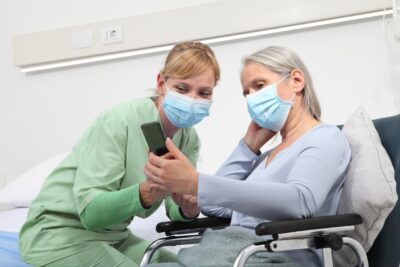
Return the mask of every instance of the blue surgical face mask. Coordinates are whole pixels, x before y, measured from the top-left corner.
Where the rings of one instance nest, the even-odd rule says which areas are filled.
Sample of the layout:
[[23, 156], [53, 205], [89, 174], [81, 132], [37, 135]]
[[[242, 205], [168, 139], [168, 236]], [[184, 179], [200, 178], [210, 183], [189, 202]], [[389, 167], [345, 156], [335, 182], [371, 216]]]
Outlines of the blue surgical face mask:
[[293, 104], [293, 99], [295, 95], [289, 100], [283, 100], [278, 96], [277, 91], [277, 85], [287, 78], [290, 75], [287, 75], [276, 83], [269, 85], [254, 93], [250, 94], [246, 96], [247, 102], [248, 111], [253, 121], [261, 127], [277, 132], [281, 130], [285, 123], [287, 119], [290, 109]]
[[212, 100], [199, 99], [195, 99], [188, 97], [169, 89], [164, 81], [166, 88], [166, 94], [163, 101], [162, 107], [168, 119], [172, 124], [178, 128], [185, 128], [193, 126], [198, 123], [202, 120], [209, 115], [209, 110], [212, 104]]

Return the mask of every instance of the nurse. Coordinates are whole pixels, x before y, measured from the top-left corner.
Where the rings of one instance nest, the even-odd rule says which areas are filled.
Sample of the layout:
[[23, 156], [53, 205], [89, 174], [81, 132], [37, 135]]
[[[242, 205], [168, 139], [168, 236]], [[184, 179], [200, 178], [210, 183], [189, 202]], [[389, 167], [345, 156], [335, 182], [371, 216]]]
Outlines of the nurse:
[[[154, 121], [160, 122], [165, 133], [191, 162], [195, 167], [200, 146], [199, 139], [193, 126], [207, 116], [212, 102], [212, 94], [220, 75], [219, 67], [213, 51], [207, 46], [199, 42], [183, 42], [174, 46], [167, 56], [164, 67], [157, 76], [157, 96], [135, 100], [121, 104], [103, 113], [96, 119], [63, 162], [48, 176], [38, 196], [32, 203], [27, 220], [20, 233], [20, 252], [26, 262], [35, 266], [138, 266], [143, 254], [149, 243], [134, 235], [127, 227], [135, 216], [146, 218], [156, 210], [164, 198], [167, 214], [171, 220], [186, 221], [197, 217], [199, 211], [196, 198], [192, 196], [175, 194], [171, 196], [168, 190], [150, 189], [150, 185], [143, 172], [148, 156], [148, 147], [141, 131], [141, 124]], [[162, 251], [155, 256], [155, 262], [174, 261], [176, 256], [166, 251]]]

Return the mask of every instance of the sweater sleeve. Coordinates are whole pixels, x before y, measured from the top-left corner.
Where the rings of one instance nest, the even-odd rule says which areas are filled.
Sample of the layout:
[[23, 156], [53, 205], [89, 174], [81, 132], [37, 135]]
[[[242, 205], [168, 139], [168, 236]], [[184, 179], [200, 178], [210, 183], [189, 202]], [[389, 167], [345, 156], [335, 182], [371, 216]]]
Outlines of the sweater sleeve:
[[300, 218], [313, 216], [318, 209], [323, 205], [330, 191], [334, 186], [342, 183], [343, 175], [350, 160], [351, 154], [347, 141], [342, 138], [334, 140], [335, 136], [326, 135], [300, 151], [293, 165], [286, 167], [291, 169], [285, 183], [259, 180], [254, 181], [248, 180], [231, 179], [221, 175], [213, 175], [200, 174], [199, 181], [198, 197], [200, 206], [215, 205], [231, 209], [252, 216], [263, 219], [272, 220], [291, 218]]
[[[218, 170], [215, 176], [225, 177], [232, 180], [244, 180], [252, 170], [254, 166], [254, 162], [259, 159], [259, 156], [253, 153], [248, 147], [242, 139], [237, 146], [228, 158], [224, 163]], [[208, 216], [212, 216], [226, 218], [230, 218], [232, 215], [232, 211], [230, 208], [212, 205], [213, 206], [205, 206], [201, 205], [201, 212]], [[209, 190], [202, 186], [199, 190], [199, 194], [204, 194], [203, 190]], [[200, 178], [204, 175], [200, 174]], [[215, 203], [209, 203], [212, 204], [217, 204]]]

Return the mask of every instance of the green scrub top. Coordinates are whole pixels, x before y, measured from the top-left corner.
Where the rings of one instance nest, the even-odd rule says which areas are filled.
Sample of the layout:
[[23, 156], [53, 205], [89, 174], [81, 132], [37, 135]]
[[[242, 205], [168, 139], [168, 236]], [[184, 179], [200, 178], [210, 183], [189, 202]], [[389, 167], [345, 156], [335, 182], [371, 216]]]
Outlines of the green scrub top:
[[[75, 254], [83, 249], [87, 249], [99, 242], [115, 245], [127, 238], [130, 232], [127, 227], [135, 216], [145, 218], [152, 214], [159, 206], [161, 202], [156, 203], [148, 209], [142, 207], [139, 194], [139, 184], [146, 179], [143, 170], [148, 157], [148, 146], [142, 133], [140, 125], [147, 122], [160, 121], [158, 110], [151, 98], [144, 98], [121, 104], [110, 110], [101, 114], [90, 127], [70, 153], [46, 179], [39, 194], [30, 207], [28, 217], [20, 232], [20, 248], [21, 254], [25, 260], [36, 265], [48, 263], [61, 258]], [[94, 231], [86, 230], [81, 223], [79, 215], [94, 198], [102, 193], [119, 190], [128, 187], [135, 187], [134, 204], [136, 213], [129, 219], [106, 228]], [[174, 136], [172, 140], [191, 161], [194, 166], [197, 160], [200, 143], [196, 131], [192, 128], [186, 128], [178, 131]], [[169, 196], [165, 201], [166, 210], [171, 220], [186, 221], [179, 212], [179, 208]]]

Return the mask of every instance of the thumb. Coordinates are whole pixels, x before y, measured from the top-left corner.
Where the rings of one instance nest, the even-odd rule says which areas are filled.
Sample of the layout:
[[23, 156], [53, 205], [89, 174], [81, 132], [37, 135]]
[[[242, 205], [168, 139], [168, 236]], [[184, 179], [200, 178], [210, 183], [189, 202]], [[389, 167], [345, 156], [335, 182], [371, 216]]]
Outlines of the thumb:
[[175, 159], [184, 159], [186, 158], [182, 152], [178, 149], [169, 137], [168, 137], [166, 141], [166, 145], [169, 152]]

